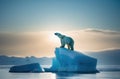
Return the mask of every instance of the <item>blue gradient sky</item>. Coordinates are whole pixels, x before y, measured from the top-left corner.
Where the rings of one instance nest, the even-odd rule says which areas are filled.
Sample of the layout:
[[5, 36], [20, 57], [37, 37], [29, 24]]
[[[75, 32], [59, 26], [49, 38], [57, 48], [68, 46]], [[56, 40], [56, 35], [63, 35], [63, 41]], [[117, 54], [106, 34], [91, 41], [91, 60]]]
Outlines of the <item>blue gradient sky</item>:
[[21, 56], [36, 56], [40, 57], [47, 56], [54, 56], [54, 50], [55, 48], [60, 46], [60, 40], [53, 34], [57, 31], [59, 31], [63, 34], [67, 35], [71, 37], [75, 40], [75, 50], [80, 51], [98, 51], [106, 49], [109, 49], [114, 48], [112, 49], [120, 48], [120, 0], [0, 0], [0, 55]]
[[110, 30], [114, 30], [119, 31], [120, 29], [120, 0], [0, 0], [0, 31], [8, 31], [6, 32], [17, 31], [21, 32], [24, 31], [34, 31], [49, 30], [75, 30], [87, 28], [93, 28]]

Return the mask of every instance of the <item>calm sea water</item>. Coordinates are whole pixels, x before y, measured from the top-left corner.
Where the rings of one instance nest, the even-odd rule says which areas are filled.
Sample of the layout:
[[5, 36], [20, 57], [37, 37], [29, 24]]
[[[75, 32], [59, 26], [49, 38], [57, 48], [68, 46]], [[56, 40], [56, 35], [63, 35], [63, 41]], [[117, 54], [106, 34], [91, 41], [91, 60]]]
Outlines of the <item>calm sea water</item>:
[[11, 73], [7, 72], [9, 71], [9, 68], [5, 67], [1, 67], [0, 70], [0, 79], [120, 79], [120, 71], [106, 71], [102, 70], [100, 73], [92, 74], [87, 74], [73, 73], [47, 73], [49, 72], [41, 73]]

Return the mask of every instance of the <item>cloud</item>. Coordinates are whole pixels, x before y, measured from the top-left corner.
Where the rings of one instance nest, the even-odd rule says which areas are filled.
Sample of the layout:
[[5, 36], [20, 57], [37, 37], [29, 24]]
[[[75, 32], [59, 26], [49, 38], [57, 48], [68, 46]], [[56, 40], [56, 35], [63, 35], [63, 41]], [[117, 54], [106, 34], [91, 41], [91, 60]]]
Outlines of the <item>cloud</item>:
[[88, 29], [84, 29], [85, 32], [89, 32], [100, 33], [107, 34], [111, 34], [115, 35], [118, 34], [116, 35], [120, 34], [120, 32], [116, 31], [108, 30], [97, 29], [93, 29], [89, 28]]
[[[33, 32], [15, 33], [0, 33], [0, 55], [7, 55], [24, 56], [36, 56], [40, 57], [45, 56], [54, 56], [54, 50], [55, 48], [60, 46], [60, 39], [55, 36], [54, 38], [54, 32], [58, 32], [56, 31], [43, 31], [39, 32]], [[70, 36], [74, 39], [75, 43], [75, 50], [80, 51], [93, 51], [106, 49], [111, 48], [119, 48], [120, 46], [120, 36], [119, 32], [105, 30], [93, 29], [85, 29], [81, 30], [65, 31], [63, 31], [59, 32], [62, 33], [66, 35]]]
[[120, 47], [119, 43], [120, 45], [120, 33], [116, 31], [106, 30], [96, 29], [98, 30], [94, 29], [85, 29], [81, 30], [74, 31], [67, 33], [69, 35], [73, 37], [74, 37], [75, 42], [77, 50], [78, 50], [82, 51], [80, 50], [87, 51], [94, 51], [106, 49], [111, 48], [118, 48]]

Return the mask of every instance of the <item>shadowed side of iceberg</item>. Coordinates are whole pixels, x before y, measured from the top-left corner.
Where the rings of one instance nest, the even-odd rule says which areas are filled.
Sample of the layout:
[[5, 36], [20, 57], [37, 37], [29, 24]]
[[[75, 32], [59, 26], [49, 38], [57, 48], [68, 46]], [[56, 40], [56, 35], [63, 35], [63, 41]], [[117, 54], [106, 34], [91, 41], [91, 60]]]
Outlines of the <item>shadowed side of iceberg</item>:
[[59, 62], [56, 58], [56, 57], [52, 59], [52, 67], [48, 68], [44, 68], [45, 72], [58, 72], [58, 68], [60, 67], [60, 63]]
[[76, 72], [89, 73], [93, 73], [98, 72], [96, 68], [97, 63], [97, 59], [93, 58], [83, 54], [83, 53], [75, 51], [72, 51], [65, 48], [56, 48], [55, 52], [56, 58], [53, 59], [52, 67], [48, 69], [45, 69], [45, 71], [51, 71], [56, 72], [54, 71], [59, 72]]
[[40, 63], [32, 63], [30, 64], [20, 65], [11, 67], [9, 71], [10, 72], [43, 72], [44, 71], [39, 64]]

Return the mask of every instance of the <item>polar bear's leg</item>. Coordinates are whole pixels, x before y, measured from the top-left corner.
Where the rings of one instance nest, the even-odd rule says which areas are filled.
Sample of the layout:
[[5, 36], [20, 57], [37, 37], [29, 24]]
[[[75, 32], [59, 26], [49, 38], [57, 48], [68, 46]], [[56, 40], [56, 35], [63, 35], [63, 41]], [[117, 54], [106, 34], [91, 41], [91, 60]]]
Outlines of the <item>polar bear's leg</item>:
[[63, 39], [61, 39], [61, 44], [60, 48], [64, 48], [65, 47], [65, 43]]
[[71, 44], [70, 46], [71, 50], [74, 50], [74, 44]]
[[69, 50], [70, 50], [70, 46], [71, 45], [67, 44]]
[[64, 46], [60, 46], [60, 48], [64, 48]]
[[74, 48], [75, 47], [71, 46], [71, 50], [74, 50]]
[[60, 48], [64, 48], [65, 46], [65, 44], [61, 44]]

